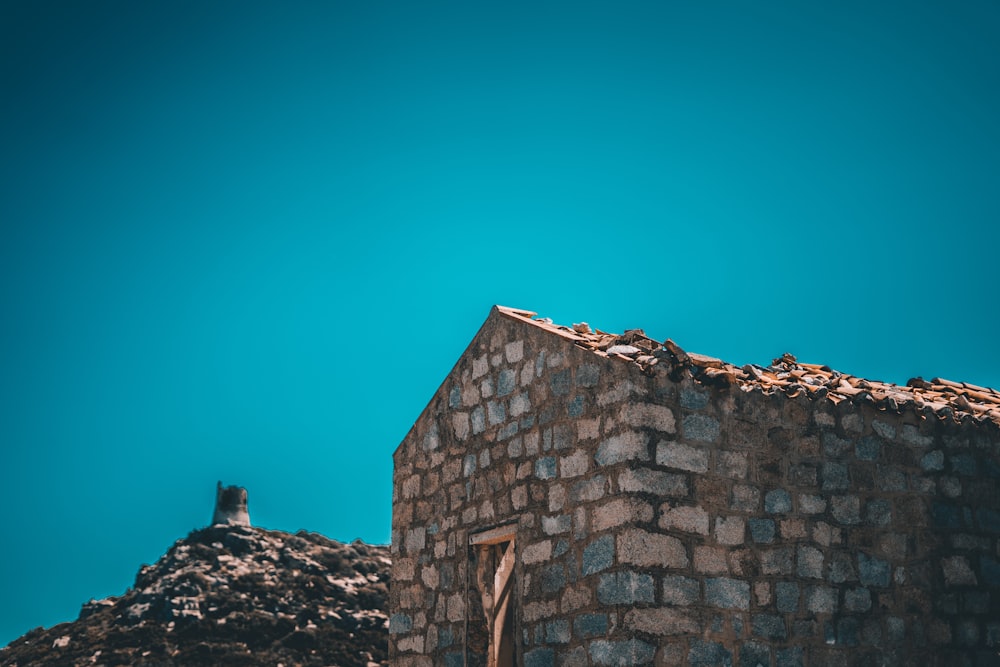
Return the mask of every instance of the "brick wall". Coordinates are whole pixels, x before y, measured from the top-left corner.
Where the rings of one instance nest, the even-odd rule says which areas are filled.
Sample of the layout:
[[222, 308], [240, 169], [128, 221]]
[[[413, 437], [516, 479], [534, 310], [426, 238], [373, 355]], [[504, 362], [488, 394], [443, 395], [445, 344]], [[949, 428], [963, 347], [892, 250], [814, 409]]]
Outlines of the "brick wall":
[[1000, 472], [1000, 438], [994, 426], [924, 419], [912, 412], [897, 414], [858, 404], [702, 385], [686, 371], [664, 363], [643, 371], [634, 363], [601, 357], [547, 331], [494, 311], [395, 454], [390, 639], [391, 663], [397, 667], [479, 665], [477, 653], [465, 656], [467, 626], [483, 623], [468, 606], [468, 535], [507, 522], [517, 523], [516, 599], [518, 654], [526, 667], [554, 665], [821, 665], [998, 664], [1000, 645], [1000, 498], [995, 486]]

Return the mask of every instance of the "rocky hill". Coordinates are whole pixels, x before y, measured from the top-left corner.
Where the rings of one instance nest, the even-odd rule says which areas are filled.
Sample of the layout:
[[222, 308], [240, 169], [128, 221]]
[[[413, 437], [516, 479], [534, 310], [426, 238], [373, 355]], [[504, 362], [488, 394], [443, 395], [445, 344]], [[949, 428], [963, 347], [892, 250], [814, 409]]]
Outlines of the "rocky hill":
[[303, 530], [294, 534], [241, 525], [212, 525], [176, 542], [155, 565], [141, 567], [133, 587], [122, 596], [87, 602], [76, 621], [29, 632], [0, 651], [2, 667], [131, 665], [157, 667], [189, 665], [374, 667], [387, 664], [387, 597], [390, 563], [388, 547], [368, 545], [358, 541], [346, 545]]

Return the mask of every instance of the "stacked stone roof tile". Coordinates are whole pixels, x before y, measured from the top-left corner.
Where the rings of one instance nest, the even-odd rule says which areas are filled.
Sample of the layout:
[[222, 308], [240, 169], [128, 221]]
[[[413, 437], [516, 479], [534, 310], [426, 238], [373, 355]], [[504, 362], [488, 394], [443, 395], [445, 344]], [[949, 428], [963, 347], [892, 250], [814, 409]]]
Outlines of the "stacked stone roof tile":
[[734, 384], [744, 391], [782, 392], [793, 398], [802, 394], [817, 399], [825, 397], [836, 403], [843, 401], [872, 404], [880, 410], [901, 412], [912, 409], [928, 418], [979, 423], [992, 422], [1000, 428], [1000, 392], [994, 389], [938, 378], [927, 381], [919, 377], [910, 379], [905, 386], [861, 378], [837, 371], [825, 365], [802, 363], [788, 352], [768, 366], [749, 364], [739, 367], [716, 358], [685, 351], [670, 339], [660, 343], [646, 336], [642, 329], [630, 329], [619, 335], [593, 329], [585, 322], [571, 326], [557, 325], [547, 318], [538, 318], [535, 312], [499, 306], [498, 310], [508, 317], [529, 322], [596, 354], [637, 364], [645, 370], [662, 363], [670, 364], [673, 373], [688, 371], [697, 379], [707, 384]]

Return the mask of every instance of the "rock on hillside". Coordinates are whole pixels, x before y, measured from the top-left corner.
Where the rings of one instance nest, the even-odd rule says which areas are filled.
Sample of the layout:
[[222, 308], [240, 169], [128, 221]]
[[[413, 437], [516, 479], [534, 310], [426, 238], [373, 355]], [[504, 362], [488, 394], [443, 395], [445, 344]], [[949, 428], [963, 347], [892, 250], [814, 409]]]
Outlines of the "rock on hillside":
[[196, 531], [175, 543], [155, 565], [141, 567], [133, 586], [124, 595], [86, 603], [76, 621], [29, 632], [0, 651], [0, 666], [136, 665], [154, 667], [189, 665], [257, 665], [371, 667], [387, 664], [387, 622], [386, 607], [390, 563], [388, 547], [368, 545], [358, 541], [345, 545], [304, 530], [294, 534], [238, 525], [217, 525]]

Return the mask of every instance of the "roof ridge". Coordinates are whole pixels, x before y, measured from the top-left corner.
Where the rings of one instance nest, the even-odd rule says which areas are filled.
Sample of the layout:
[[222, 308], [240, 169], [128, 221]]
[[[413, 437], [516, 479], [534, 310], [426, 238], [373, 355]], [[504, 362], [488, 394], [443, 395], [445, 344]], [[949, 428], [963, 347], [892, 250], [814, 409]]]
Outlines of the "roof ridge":
[[995, 389], [934, 377], [929, 382], [918, 376], [901, 385], [858, 377], [837, 371], [826, 365], [799, 362], [793, 354], [785, 353], [767, 366], [749, 364], [739, 367], [714, 357], [686, 351], [669, 338], [661, 343], [649, 338], [642, 329], [630, 329], [621, 334], [608, 333], [592, 328], [585, 322], [575, 324], [571, 327], [556, 324], [549, 318], [538, 317], [536, 312], [496, 305], [495, 309], [502, 315], [542, 328], [598, 355], [634, 363], [647, 372], [664, 363], [669, 364], [670, 373], [678, 377], [686, 370], [697, 380], [707, 384], [738, 386], [743, 391], [759, 390], [769, 393], [779, 391], [793, 398], [802, 394], [815, 399], [826, 397], [835, 402], [869, 403], [881, 410], [901, 411], [910, 407], [927, 417], [932, 415], [942, 420], [982, 423], [989, 421], [1000, 427], [1000, 393]]

